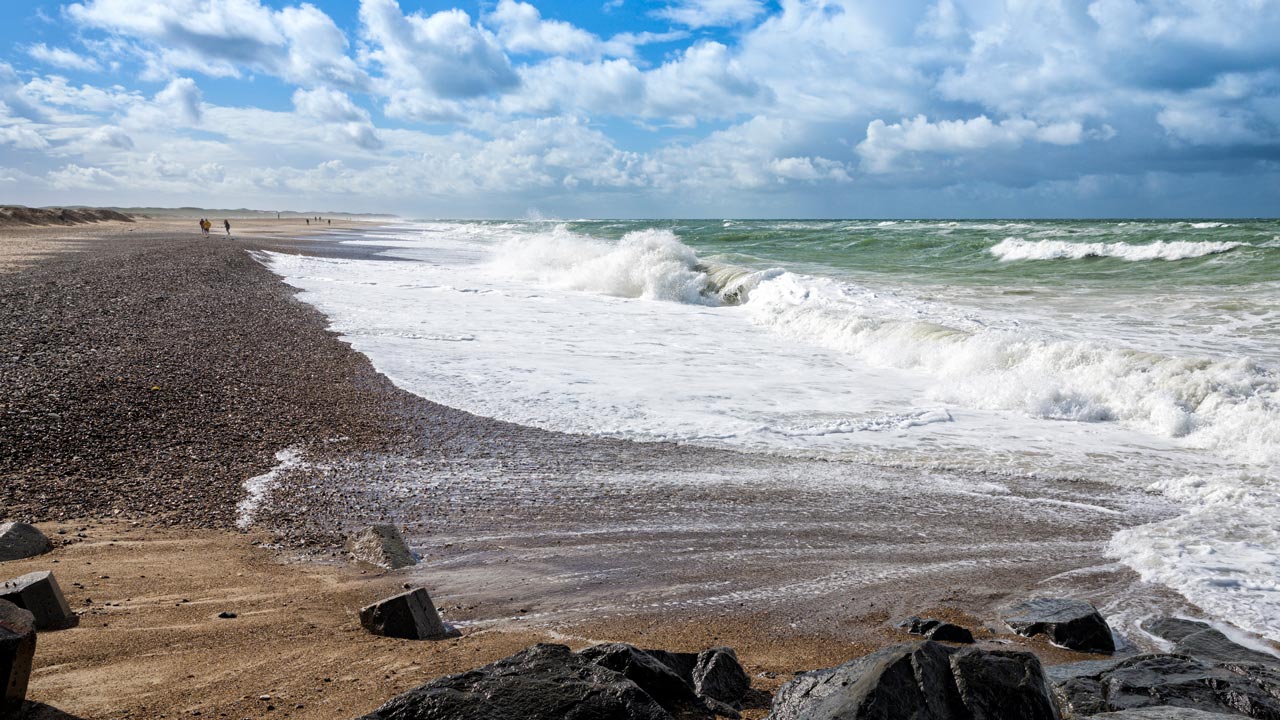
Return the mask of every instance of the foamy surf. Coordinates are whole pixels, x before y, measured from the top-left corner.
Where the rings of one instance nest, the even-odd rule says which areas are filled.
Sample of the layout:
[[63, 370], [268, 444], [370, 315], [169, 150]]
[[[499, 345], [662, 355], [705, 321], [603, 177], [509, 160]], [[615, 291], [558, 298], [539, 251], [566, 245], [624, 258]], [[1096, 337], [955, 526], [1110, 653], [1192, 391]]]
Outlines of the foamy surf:
[[[1119, 559], [1227, 618], [1264, 634], [1276, 631], [1259, 617], [1280, 615], [1280, 602], [1259, 578], [1274, 570], [1274, 543], [1251, 511], [1230, 512], [1238, 503], [1274, 508], [1280, 495], [1280, 394], [1278, 325], [1272, 226], [1195, 227], [1174, 223], [786, 223], [713, 221], [699, 226], [661, 227], [636, 223], [440, 223], [373, 234], [364, 243], [389, 246], [402, 263], [272, 256], [267, 261], [328, 315], [336, 329], [399, 385], [425, 397], [481, 415], [566, 432], [707, 444], [747, 450], [910, 465], [1148, 485], [1185, 505], [1181, 517], [1130, 531], [1115, 546]], [[1036, 259], [1100, 255], [1136, 261], [1119, 276], [1092, 275], [1091, 263], [1013, 263], [987, 250], [1006, 244]], [[1178, 478], [1202, 477], [1206, 488], [1226, 488], [1238, 477], [1259, 477], [1250, 499], [1209, 500], [1178, 494]], [[1198, 537], [1212, 538], [1213, 557], [1191, 550]], [[1215, 263], [1135, 262], [1216, 256]], [[1052, 240], [1010, 240], [1009, 231]]]
[[[1038, 260], [1049, 260], [1097, 258], [1114, 258], [1130, 262], [1137, 262], [1158, 260], [1171, 261], [1190, 259], [1228, 252], [1244, 245], [1240, 242], [1157, 241], [1144, 244], [1132, 244], [1120, 242], [1106, 243], [1083, 243], [1053, 240], [1039, 240], [1031, 241], [1016, 237], [1008, 237], [989, 249], [990, 254], [1004, 262]], [[1216, 224], [1206, 224], [1205, 227], [1212, 227]]]
[[274, 485], [283, 474], [301, 464], [302, 449], [298, 447], [290, 447], [277, 452], [275, 456], [277, 464], [266, 473], [246, 479], [244, 483], [245, 497], [238, 503], [236, 525], [243, 530], [251, 526], [257, 513], [269, 497]]

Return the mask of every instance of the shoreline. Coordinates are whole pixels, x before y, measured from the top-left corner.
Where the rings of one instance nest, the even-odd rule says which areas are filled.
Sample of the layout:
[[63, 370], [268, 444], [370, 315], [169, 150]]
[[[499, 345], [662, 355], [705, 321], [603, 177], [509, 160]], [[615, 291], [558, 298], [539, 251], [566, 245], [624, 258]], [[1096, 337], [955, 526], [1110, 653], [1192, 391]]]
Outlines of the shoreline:
[[[429, 678], [493, 661], [535, 641], [621, 640], [685, 651], [722, 643], [735, 647], [757, 686], [771, 691], [793, 671], [827, 666], [908, 637], [891, 624], [907, 614], [933, 613], [983, 628], [997, 604], [1042, 589], [1069, 587], [1134, 605], [1135, 575], [1099, 555], [1113, 529], [1142, 519], [1116, 517], [1126, 495], [1089, 486], [1058, 488], [1029, 480], [989, 495], [916, 493], [931, 473], [748, 455], [705, 448], [562, 435], [470, 415], [403, 392], [327, 328], [324, 317], [249, 255], [249, 251], [332, 252], [280, 225], [234, 239], [183, 237], [185, 222], [142, 221], [134, 228], [55, 228], [46, 235], [81, 231], [78, 247], [0, 274], [1, 328], [21, 348], [0, 366], [20, 392], [0, 403], [0, 437], [25, 439], [0, 457], [1, 502], [54, 533], [79, 518], [118, 519], [50, 555], [0, 566], [10, 574], [51, 566], [76, 608], [122, 615], [139, 633], [151, 624], [176, 625], [168, 613], [191, 613], [157, 587], [148, 604], [123, 585], [124, 605], [94, 606], [94, 573], [121, 579], [133, 563], [124, 549], [196, 538], [211, 543], [210, 565], [234, 558], [265, 571], [258, 592], [307, 577], [343, 599], [302, 630], [301, 647], [341, 632], [344, 652], [434, 657], [397, 670], [394, 683], [338, 694], [357, 704], [386, 691], [368, 707], [342, 706], [352, 717]], [[100, 683], [91, 658], [118, 663], [87, 646], [104, 643], [130, 658], [147, 654], [107, 627], [43, 635], [29, 698], [90, 718], [126, 711], [143, 718], [190, 710], [172, 693], [125, 684], [94, 705], [83, 694]], [[399, 643], [361, 634], [354, 609], [407, 581], [421, 581], [465, 636], [448, 644]], [[428, 555], [417, 569], [373, 576], [343, 563], [277, 563], [299, 549], [316, 561], [351, 527], [388, 519], [408, 527], [411, 543]], [[301, 446], [306, 463], [281, 475], [249, 535], [232, 529], [245, 480], [271, 471], [277, 451]], [[268, 690], [252, 691], [252, 671], [226, 686], [206, 685], [210, 710], [248, 712]], [[1098, 517], [1045, 519], [1036, 502], [1068, 502], [1077, 496], [1104, 497]], [[175, 667], [207, 668], [226, 646], [191, 639], [190, 654], [159, 654]], [[1005, 633], [1000, 639], [1061, 661], [1081, 656]], [[247, 653], [272, 634], [254, 628], [225, 642]], [[307, 699], [289, 717], [327, 717], [338, 706]], [[1195, 610], [1163, 588], [1144, 587], [1165, 606]], [[229, 621], [187, 616], [188, 626], [222, 631]], [[252, 603], [298, 603], [303, 594], [276, 595]], [[267, 624], [286, 609], [262, 611]], [[102, 553], [78, 568], [88, 550]], [[713, 481], [680, 482], [710, 473]]]

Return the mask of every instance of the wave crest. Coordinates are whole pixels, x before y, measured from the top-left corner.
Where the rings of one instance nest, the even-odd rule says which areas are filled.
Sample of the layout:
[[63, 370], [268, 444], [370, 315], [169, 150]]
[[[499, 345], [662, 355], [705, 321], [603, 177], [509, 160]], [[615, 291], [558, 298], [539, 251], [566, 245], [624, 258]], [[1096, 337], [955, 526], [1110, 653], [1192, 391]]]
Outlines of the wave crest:
[[1009, 237], [989, 249], [990, 254], [1002, 261], [1081, 259], [1093, 257], [1114, 258], [1132, 262], [1157, 260], [1172, 261], [1195, 258], [1227, 252], [1245, 244], [1240, 242], [1221, 241], [1207, 242], [1159, 240], [1145, 245], [1134, 245], [1120, 242], [1110, 243], [1077, 243], [1055, 240], [1030, 241], [1016, 237]]

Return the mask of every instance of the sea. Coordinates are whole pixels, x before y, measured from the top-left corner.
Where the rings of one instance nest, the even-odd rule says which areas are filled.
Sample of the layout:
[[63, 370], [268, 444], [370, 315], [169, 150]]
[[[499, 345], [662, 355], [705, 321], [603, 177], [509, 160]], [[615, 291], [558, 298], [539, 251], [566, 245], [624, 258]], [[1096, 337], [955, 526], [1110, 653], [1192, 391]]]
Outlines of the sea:
[[1104, 551], [1149, 582], [1167, 586], [1215, 617], [1272, 640], [1280, 640], [1280, 220], [1095, 221], [713, 220], [574, 221], [537, 219], [522, 221], [423, 221], [394, 223], [328, 239], [368, 247], [377, 255], [361, 259], [267, 254], [264, 261], [328, 317], [334, 329], [398, 385], [425, 398], [480, 415], [560, 432], [699, 445], [868, 465], [1117, 484], [1181, 508], [1175, 516], [1118, 531]]

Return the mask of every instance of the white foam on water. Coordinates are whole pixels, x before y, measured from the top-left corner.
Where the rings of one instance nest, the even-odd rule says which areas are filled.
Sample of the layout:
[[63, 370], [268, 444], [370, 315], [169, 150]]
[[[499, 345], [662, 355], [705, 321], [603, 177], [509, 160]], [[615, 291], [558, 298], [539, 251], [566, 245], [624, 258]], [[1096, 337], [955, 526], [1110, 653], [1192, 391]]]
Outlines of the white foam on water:
[[[1182, 517], [1132, 530], [1112, 548], [1125, 563], [1252, 630], [1274, 636], [1280, 601], [1264, 578], [1275, 578], [1277, 538], [1261, 524], [1267, 513], [1231, 512], [1240, 502], [1275, 511], [1280, 493], [1280, 379], [1273, 365], [1232, 353], [1232, 331], [1208, 343], [1199, 329], [1201, 306], [1183, 311], [1178, 297], [1152, 299], [1131, 317], [1111, 298], [1083, 304], [1075, 297], [1047, 298], [1033, 309], [995, 299], [935, 293], [933, 298], [780, 269], [752, 270], [708, 262], [666, 230], [634, 230], [615, 242], [592, 238], [555, 225], [438, 223], [373, 234], [364, 242], [392, 247], [398, 261], [339, 260], [268, 254], [265, 261], [330, 318], [334, 328], [399, 385], [426, 398], [482, 415], [565, 432], [700, 443], [774, 452], [829, 455], [876, 462], [1095, 479], [1127, 484], [1140, 477], [1186, 505]], [[1253, 348], [1274, 351], [1265, 300], [1223, 293], [1223, 303], [1261, 303]], [[1173, 480], [1193, 473], [1204, 479], [1204, 493], [1185, 493]], [[1187, 324], [1155, 323], [1161, 307], [1180, 312]], [[1249, 496], [1231, 490], [1233, 477], [1257, 477]], [[1213, 538], [1214, 558], [1197, 552], [1196, 537]], [[1151, 256], [1188, 251], [1168, 244]]]
[[1280, 639], [1280, 524], [1280, 500], [1274, 476], [1242, 474], [1168, 479], [1153, 483], [1150, 489], [1185, 503], [1185, 513], [1167, 520], [1121, 531], [1109, 542], [1108, 553], [1138, 571], [1144, 580], [1171, 586], [1213, 616], [1228, 618], [1237, 626], [1272, 639]]
[[1030, 241], [1017, 237], [1009, 237], [989, 249], [990, 254], [1005, 262], [1017, 261], [1098, 258], [1115, 258], [1132, 262], [1160, 260], [1169, 261], [1189, 259], [1227, 252], [1245, 244], [1238, 242], [1210, 241], [1157, 241], [1145, 244], [1132, 244], [1120, 242], [1102, 243], [1083, 243], [1055, 240], [1042, 240]]
[[285, 472], [301, 465], [302, 451], [300, 447], [288, 447], [275, 454], [277, 465], [264, 474], [246, 479], [243, 484], [246, 494], [237, 506], [237, 528], [246, 529], [252, 525], [254, 517], [268, 497], [279, 477]]

